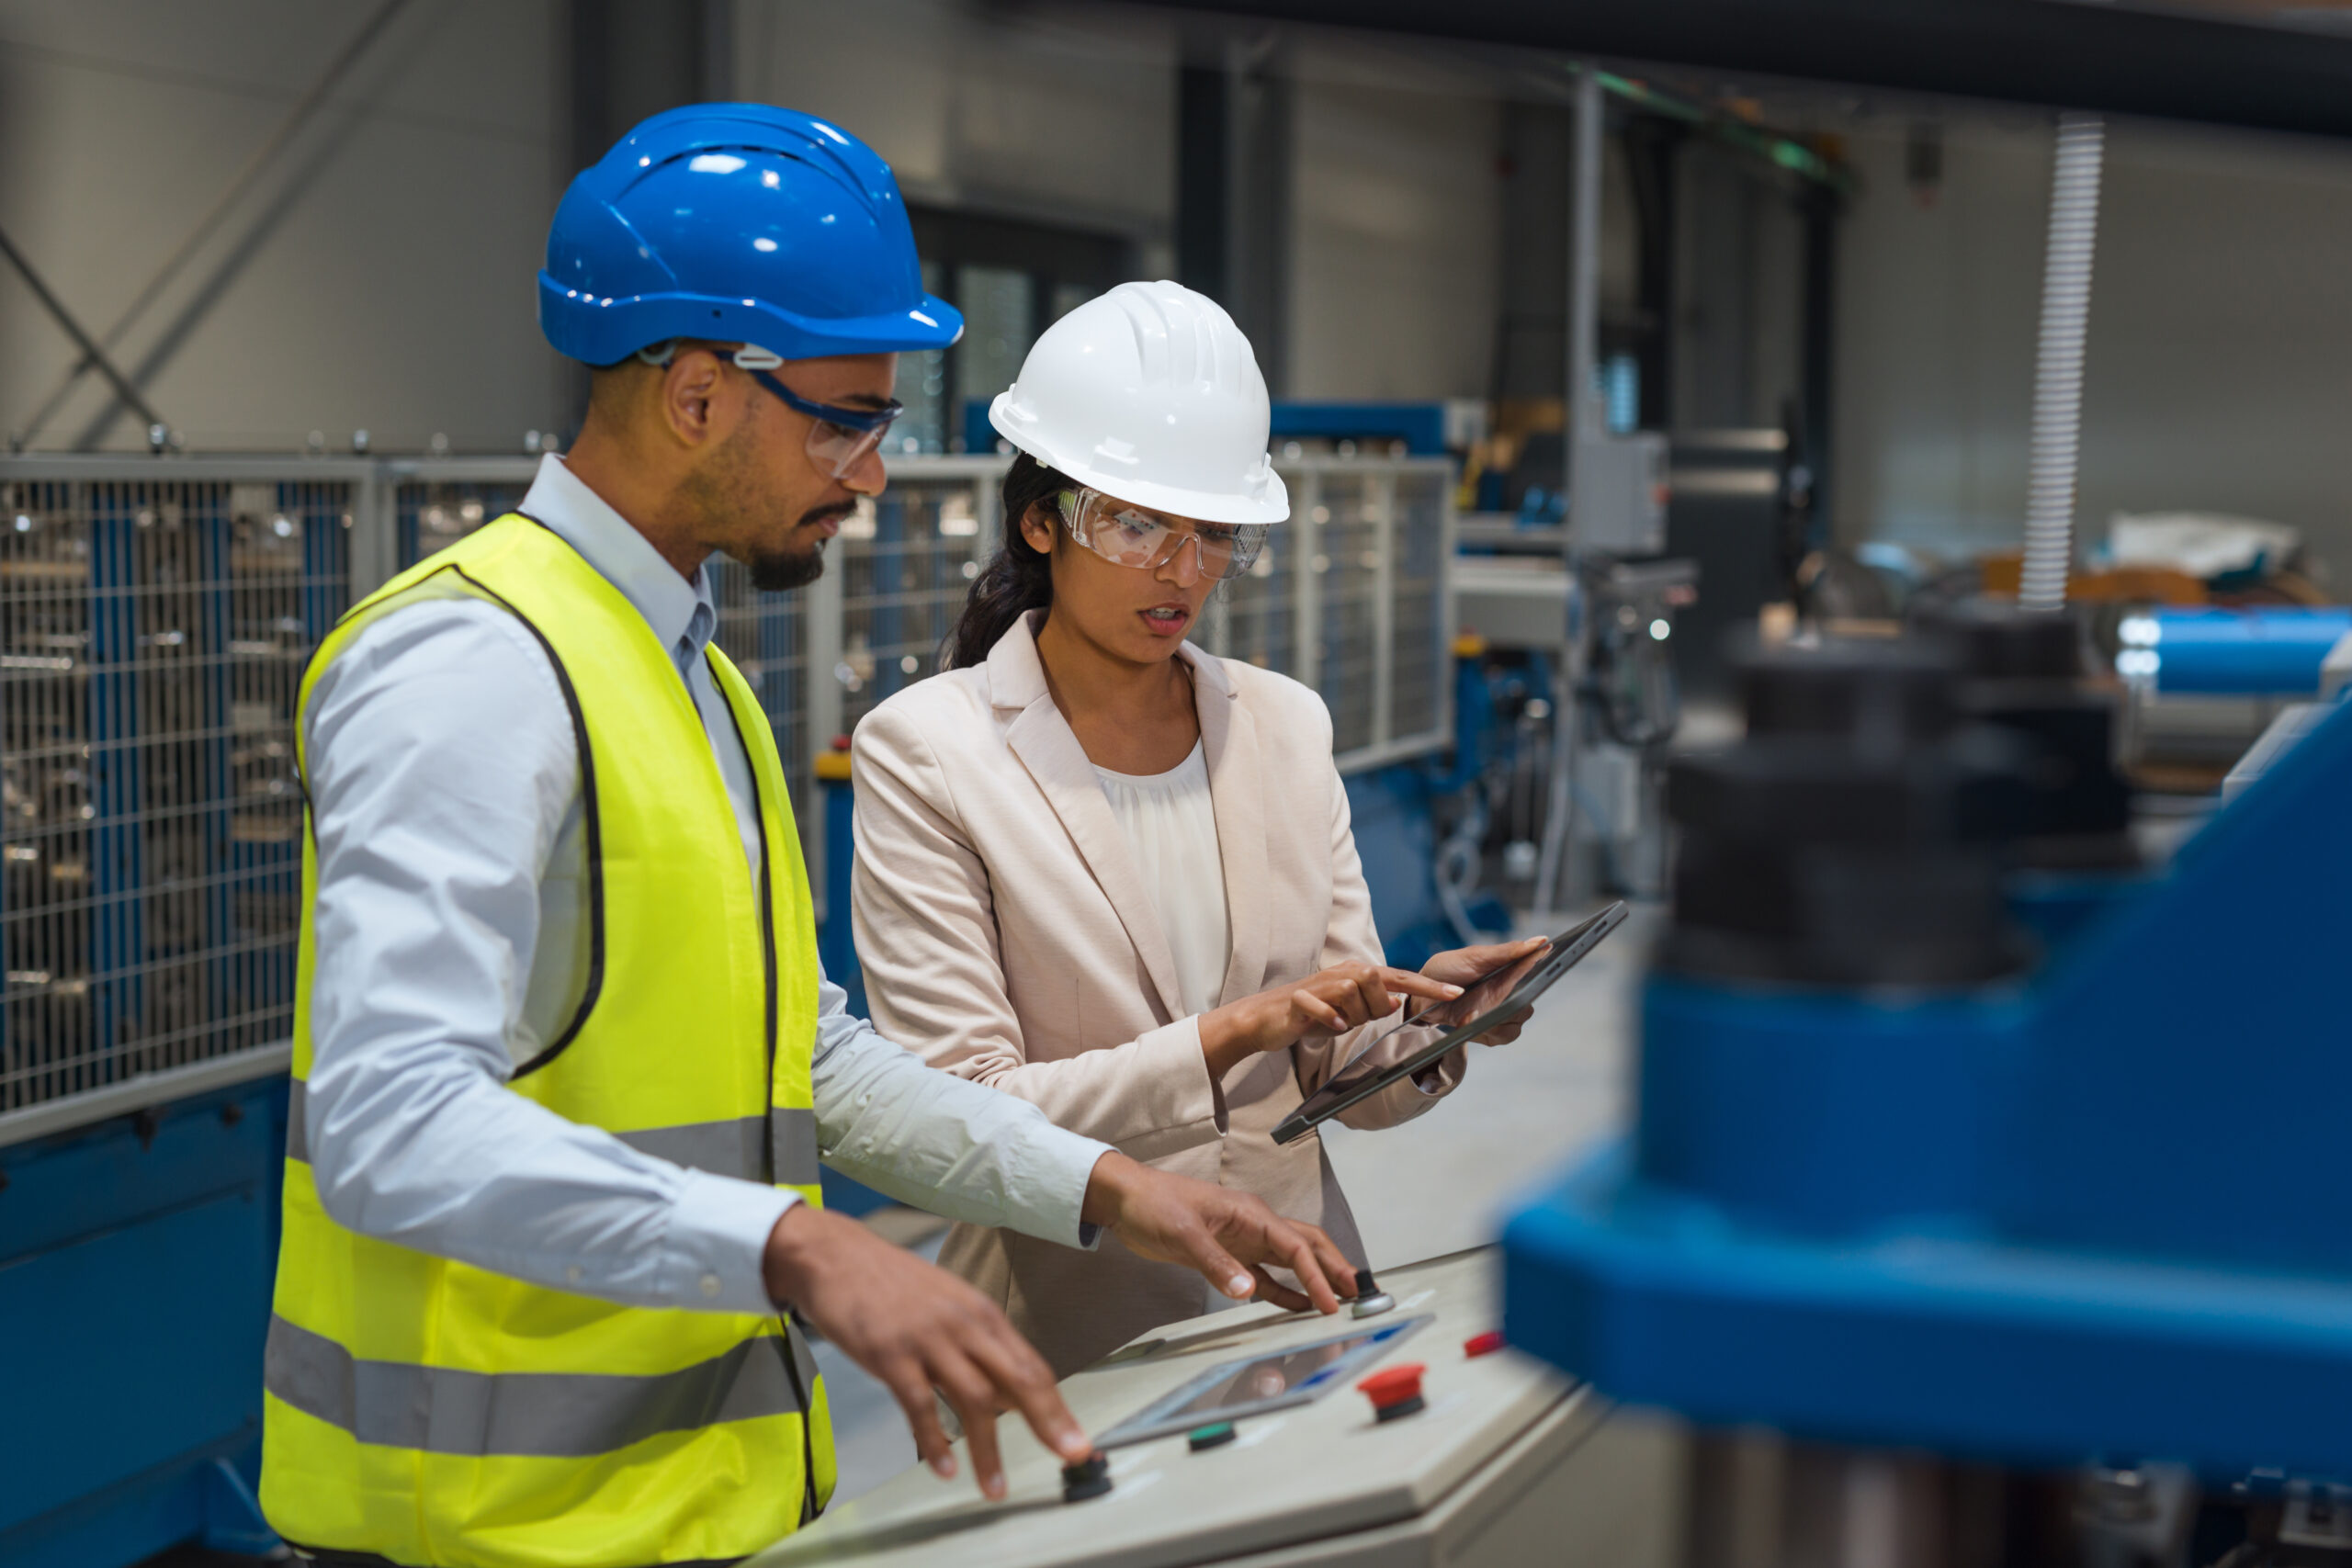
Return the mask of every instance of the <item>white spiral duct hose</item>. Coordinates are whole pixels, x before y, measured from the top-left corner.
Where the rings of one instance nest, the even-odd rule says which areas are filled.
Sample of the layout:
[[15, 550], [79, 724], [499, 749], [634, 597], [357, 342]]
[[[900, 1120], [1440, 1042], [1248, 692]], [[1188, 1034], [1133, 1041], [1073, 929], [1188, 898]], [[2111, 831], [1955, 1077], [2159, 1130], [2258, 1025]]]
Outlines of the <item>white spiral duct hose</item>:
[[2086, 342], [2103, 152], [2103, 120], [2096, 115], [2065, 115], [2058, 127], [2030, 448], [2029, 491], [2019, 603], [2026, 611], [2055, 612], [2064, 607], [2073, 557], [2073, 517], [2075, 497]]

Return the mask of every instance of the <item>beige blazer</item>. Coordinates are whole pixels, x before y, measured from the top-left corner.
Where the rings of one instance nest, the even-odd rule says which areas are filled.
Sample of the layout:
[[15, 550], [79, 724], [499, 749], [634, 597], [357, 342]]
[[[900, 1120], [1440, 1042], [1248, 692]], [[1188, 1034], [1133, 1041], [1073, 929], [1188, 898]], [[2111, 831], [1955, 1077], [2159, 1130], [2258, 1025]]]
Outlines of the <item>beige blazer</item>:
[[[854, 933], [875, 1024], [934, 1066], [1032, 1100], [1057, 1122], [1160, 1168], [1254, 1192], [1283, 1214], [1324, 1225], [1350, 1256], [1363, 1262], [1362, 1241], [1317, 1136], [1277, 1146], [1271, 1131], [1352, 1051], [1357, 1036], [1313, 1041], [1244, 1062], [1218, 1084], [1207, 1073], [1194, 1017], [1183, 1012], [1171, 952], [1091, 761], [1049, 694], [1034, 638], [1033, 614], [1001, 638], [984, 665], [928, 678], [882, 704], [857, 727], [853, 750], [855, 799]], [[1382, 960], [1341, 782], [1331, 761], [1331, 720], [1317, 694], [1279, 674], [1204, 654], [1188, 644], [1232, 931], [1221, 1004], [1348, 959]], [[1193, 1271], [1140, 1258], [1109, 1237], [1091, 1254], [996, 1230], [957, 1225], [940, 1260], [1000, 1302], [1061, 1375], [1081, 1367], [1148, 1328], [1199, 1314], [1205, 1286]], [[1401, 1083], [1342, 1118], [1352, 1127], [1388, 1126], [1419, 1114], [1461, 1079], [1459, 1053], [1419, 1084]]]

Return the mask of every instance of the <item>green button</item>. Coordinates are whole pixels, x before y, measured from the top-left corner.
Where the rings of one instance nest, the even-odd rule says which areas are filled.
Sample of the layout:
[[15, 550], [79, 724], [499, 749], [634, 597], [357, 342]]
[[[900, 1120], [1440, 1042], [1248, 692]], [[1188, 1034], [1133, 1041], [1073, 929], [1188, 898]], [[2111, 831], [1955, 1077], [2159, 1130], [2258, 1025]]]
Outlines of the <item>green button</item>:
[[1188, 1436], [1191, 1451], [1197, 1452], [1218, 1447], [1232, 1441], [1237, 1434], [1232, 1422], [1221, 1422], [1194, 1428]]

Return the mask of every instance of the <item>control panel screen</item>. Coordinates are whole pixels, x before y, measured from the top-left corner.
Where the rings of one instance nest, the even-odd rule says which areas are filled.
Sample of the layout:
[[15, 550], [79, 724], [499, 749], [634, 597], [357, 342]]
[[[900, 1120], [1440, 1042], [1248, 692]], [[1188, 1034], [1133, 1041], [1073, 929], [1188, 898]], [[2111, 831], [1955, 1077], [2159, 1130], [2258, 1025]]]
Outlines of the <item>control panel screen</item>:
[[1254, 1358], [1217, 1364], [1099, 1438], [1104, 1448], [1308, 1403], [1335, 1388], [1433, 1319], [1423, 1315]]

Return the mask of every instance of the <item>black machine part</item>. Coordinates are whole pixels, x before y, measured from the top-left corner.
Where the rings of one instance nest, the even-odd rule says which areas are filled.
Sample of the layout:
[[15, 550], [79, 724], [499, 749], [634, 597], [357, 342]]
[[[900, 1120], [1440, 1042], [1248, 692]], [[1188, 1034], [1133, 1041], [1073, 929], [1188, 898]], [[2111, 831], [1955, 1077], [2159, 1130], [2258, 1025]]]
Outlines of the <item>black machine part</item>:
[[1658, 956], [1663, 969], [1709, 979], [1846, 987], [1951, 987], [1994, 980], [2022, 968], [2032, 950], [2009, 919], [2001, 886], [2006, 847], [2025, 821], [2029, 750], [2013, 733], [1963, 721], [1957, 694], [1963, 669], [1951, 644], [1909, 638], [1821, 642], [1754, 649], [1742, 660], [1749, 737], [1728, 750], [1678, 758], [1668, 773], [1667, 812], [1684, 832], [1674, 880], [1675, 916]]
[[2078, 606], [2053, 614], [2020, 612], [2012, 602], [1979, 598], [1929, 606], [1914, 622], [1922, 632], [1957, 649], [1964, 675], [1955, 691], [1958, 706], [1970, 719], [2005, 730], [2027, 748], [2025, 815], [2010, 854], [2014, 864], [2039, 870], [2124, 872], [2138, 868], [2142, 857], [2130, 833], [2132, 791], [2114, 762], [2118, 696], [2087, 681], [2086, 625]]

